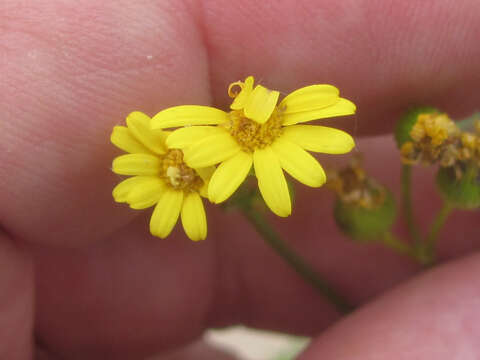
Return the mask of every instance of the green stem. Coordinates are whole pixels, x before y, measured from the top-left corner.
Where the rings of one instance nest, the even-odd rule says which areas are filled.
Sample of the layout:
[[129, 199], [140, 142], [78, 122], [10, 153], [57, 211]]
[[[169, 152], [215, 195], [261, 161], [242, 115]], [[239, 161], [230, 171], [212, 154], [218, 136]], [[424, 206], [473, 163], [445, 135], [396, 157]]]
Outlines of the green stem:
[[408, 256], [417, 262], [423, 265], [426, 265], [430, 263], [430, 258], [426, 257], [422, 250], [424, 249], [417, 246], [413, 246], [395, 237], [392, 232], [388, 232], [383, 235], [383, 244], [391, 248], [399, 253], [403, 254]]
[[383, 234], [383, 243], [389, 247], [400, 253], [407, 255], [415, 259], [416, 259], [416, 256], [414, 251], [412, 247], [408, 244], [402, 241], [396, 237], [391, 232], [387, 232]]
[[242, 204], [238, 204], [244, 215], [254, 227], [268, 245], [279, 255], [300, 275], [332, 303], [336, 307], [338, 311], [345, 314], [353, 310], [353, 307], [350, 305], [328, 285], [326, 281], [322, 279], [318, 273], [298, 254], [293, 251], [288, 245], [268, 223], [262, 214], [252, 206]]
[[425, 243], [425, 249], [431, 260], [433, 263], [437, 237], [439, 232], [445, 223], [448, 217], [453, 210], [453, 206], [447, 201], [446, 201], [443, 206], [437, 214], [434, 219], [429, 232], [426, 238]]
[[411, 189], [412, 166], [405, 164], [402, 166], [401, 179], [402, 205], [403, 212], [407, 225], [408, 230], [410, 235], [413, 239], [415, 244], [419, 244], [421, 241], [421, 236], [418, 228], [415, 223], [414, 218], [412, 202]]

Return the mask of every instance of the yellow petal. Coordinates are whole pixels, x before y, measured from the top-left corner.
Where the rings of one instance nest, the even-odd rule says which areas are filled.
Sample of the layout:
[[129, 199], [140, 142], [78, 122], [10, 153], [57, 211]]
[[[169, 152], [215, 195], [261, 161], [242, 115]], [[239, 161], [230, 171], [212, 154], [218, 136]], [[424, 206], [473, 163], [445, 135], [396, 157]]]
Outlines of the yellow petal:
[[195, 170], [200, 177], [201, 177], [204, 182], [202, 186], [201, 186], [199, 190], [199, 194], [203, 197], [208, 198], [208, 186], [211, 178], [216, 168], [214, 166], [210, 166], [208, 167], [200, 168], [196, 168]]
[[155, 175], [159, 173], [161, 168], [161, 162], [159, 158], [153, 155], [147, 154], [128, 154], [117, 157], [113, 160], [112, 169], [115, 173], [122, 175]]
[[320, 187], [325, 183], [326, 179], [325, 172], [316, 159], [296, 144], [284, 139], [280, 137], [271, 145], [279, 160], [280, 166], [294, 178], [308, 186], [315, 187]]
[[277, 215], [283, 217], [289, 216], [291, 213], [291, 202], [287, 183], [277, 157], [270, 147], [265, 147], [267, 148], [255, 150], [253, 157], [254, 168], [257, 179], [260, 192], [269, 208]]
[[128, 128], [123, 126], [114, 126], [110, 139], [113, 144], [117, 147], [129, 153], [151, 153], [151, 151], [149, 150], [132, 136], [132, 134]]
[[153, 129], [159, 129], [195, 125], [205, 125], [220, 124], [228, 121], [227, 113], [221, 110], [212, 107], [193, 105], [184, 105], [180, 106], [177, 106], [165, 109], [157, 114], [152, 118], [151, 125]]
[[246, 78], [244, 83], [238, 82], [230, 84], [229, 89], [229, 95], [233, 96], [232, 91], [232, 87], [237, 85], [243, 87], [239, 94], [236, 95], [230, 107], [233, 110], [238, 110], [243, 109], [253, 89], [254, 79], [252, 75]]
[[132, 188], [132, 189], [128, 195], [126, 202], [134, 209], [142, 209], [150, 207], [157, 203], [163, 191], [165, 190], [166, 186], [165, 182], [159, 177], [151, 176], [153, 177], [145, 177], [145, 181], [140, 186], [138, 185]]
[[201, 177], [204, 182], [208, 182], [213, 174], [215, 170], [215, 167], [213, 166], [209, 166], [207, 167], [199, 168], [195, 168], [195, 170], [200, 177]]
[[208, 198], [208, 188], [209, 182], [204, 182], [204, 184], [200, 187], [198, 191], [201, 197]]
[[221, 203], [230, 197], [237, 189], [245, 179], [251, 168], [253, 160], [252, 155], [242, 151], [239, 152], [239, 153], [227, 160], [221, 163], [213, 174], [208, 187], [208, 196], [210, 201], [214, 203]]
[[136, 139], [152, 151], [157, 154], [165, 154], [166, 150], [165, 143], [166, 138], [166, 134], [160, 130], [152, 130], [150, 127], [150, 117], [145, 114], [141, 112], [136, 111], [129, 114], [127, 117], [126, 121], [128, 128]]
[[284, 114], [284, 118], [283, 125], [291, 125], [318, 119], [340, 116], [350, 115], [355, 113], [356, 107], [352, 102], [348, 100], [343, 98], [339, 98], [337, 102], [333, 105], [323, 108], [315, 110], [306, 111], [293, 113], [288, 113]]
[[261, 124], [265, 123], [269, 118], [274, 110], [278, 100], [279, 92], [268, 89], [258, 84], [249, 96], [247, 101], [244, 107], [244, 113], [246, 117], [257, 122]]
[[185, 195], [181, 212], [181, 218], [182, 224], [186, 234], [191, 240], [195, 241], [204, 240], [207, 235], [207, 225], [206, 216], [203, 204], [201, 199], [198, 193], [191, 192]]
[[281, 102], [279, 107], [284, 110], [284, 113], [291, 113], [307, 111], [316, 110], [335, 104], [339, 98], [339, 91], [335, 86], [324, 84], [314, 85], [301, 88], [287, 95]]
[[225, 129], [217, 126], [191, 126], [178, 129], [172, 132], [168, 137], [166, 141], [168, 148], [174, 148], [181, 149], [187, 147], [193, 143], [203, 139], [208, 136], [220, 133], [225, 132]]
[[240, 151], [240, 147], [228, 132], [225, 130], [221, 133], [217, 134], [204, 138], [204, 139], [189, 146], [183, 150], [184, 154], [184, 160], [187, 165], [193, 168], [199, 168], [217, 164], [235, 155]]
[[285, 127], [282, 138], [295, 143], [306, 150], [317, 152], [332, 154], [342, 154], [351, 151], [355, 144], [353, 138], [347, 133], [341, 130], [333, 128], [313, 125], [295, 125]]
[[178, 219], [182, 207], [183, 199], [183, 191], [179, 191], [166, 187], [165, 191], [162, 194], [153, 212], [150, 222], [150, 231], [152, 235], [162, 238], [168, 237]]
[[127, 202], [128, 196], [136, 187], [142, 187], [143, 184], [153, 178], [158, 178], [153, 176], [135, 176], [126, 179], [121, 182], [113, 189], [112, 194], [116, 202]]

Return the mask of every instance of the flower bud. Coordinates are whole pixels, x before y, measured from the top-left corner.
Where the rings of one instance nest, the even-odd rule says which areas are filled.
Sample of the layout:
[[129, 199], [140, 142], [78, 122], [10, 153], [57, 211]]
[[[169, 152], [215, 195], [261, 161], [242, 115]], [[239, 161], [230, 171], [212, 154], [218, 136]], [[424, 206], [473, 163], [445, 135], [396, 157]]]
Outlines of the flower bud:
[[391, 193], [384, 188], [384, 194], [381, 201], [377, 203], [375, 207], [365, 207], [357, 203], [344, 202], [338, 197], [334, 209], [334, 217], [337, 224], [342, 231], [353, 239], [359, 241], [371, 241], [380, 240], [381, 236], [390, 229], [395, 219], [396, 213], [395, 201]]
[[454, 166], [450, 167], [441, 167], [437, 174], [436, 180], [437, 186], [444, 199], [454, 206], [461, 209], [474, 209], [480, 207], [480, 171], [478, 166], [473, 163], [466, 163], [463, 169]]

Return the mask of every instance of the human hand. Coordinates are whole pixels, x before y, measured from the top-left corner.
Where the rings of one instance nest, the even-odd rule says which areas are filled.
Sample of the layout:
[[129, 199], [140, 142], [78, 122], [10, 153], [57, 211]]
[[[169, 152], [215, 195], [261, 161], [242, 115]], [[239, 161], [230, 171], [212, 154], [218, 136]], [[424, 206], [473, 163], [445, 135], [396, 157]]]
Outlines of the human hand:
[[[29, 359], [34, 348], [33, 331], [51, 359], [134, 359], [184, 346], [198, 338], [206, 328], [237, 323], [314, 336], [313, 344], [301, 359], [385, 358], [394, 359], [431, 358], [439, 359], [474, 358], [480, 355], [478, 312], [480, 289], [477, 278], [480, 265], [478, 255], [473, 255], [479, 235], [478, 212], [454, 214], [442, 235], [440, 257], [453, 261], [418, 277], [416, 265], [384, 249], [353, 244], [340, 235], [331, 218], [331, 198], [324, 191], [299, 187], [292, 217], [274, 222], [281, 232], [352, 304], [367, 305], [324, 332], [340, 315], [282, 262], [237, 213], [223, 213], [211, 205], [207, 210], [209, 237], [201, 243], [190, 242], [180, 230], [164, 241], [148, 235], [148, 211], [138, 212], [114, 203], [110, 192], [119, 179], [108, 168], [117, 152], [109, 142], [110, 130], [134, 109], [151, 115], [169, 106], [190, 103], [226, 106], [225, 85], [252, 73], [266, 85], [286, 92], [312, 83], [332, 83], [359, 106], [357, 118], [328, 120], [358, 136], [358, 146], [366, 155], [368, 168], [379, 178], [398, 189], [398, 153], [389, 135], [399, 114], [412, 104], [433, 104], [454, 115], [463, 115], [479, 107], [480, 5], [473, 0], [457, 5], [450, 2], [382, 2], [352, 1], [333, 3], [325, 1], [243, 2], [146, 1], [134, 4], [126, 1], [82, 2], [5, 0], [1, 5], [0, 110], [0, 219], [3, 229], [0, 238], [0, 295], [0, 359]], [[428, 222], [437, 203], [431, 179], [424, 173], [418, 179], [417, 210]], [[410, 277], [409, 281], [391, 290], [392, 286]], [[191, 352], [184, 357], [200, 358]]]

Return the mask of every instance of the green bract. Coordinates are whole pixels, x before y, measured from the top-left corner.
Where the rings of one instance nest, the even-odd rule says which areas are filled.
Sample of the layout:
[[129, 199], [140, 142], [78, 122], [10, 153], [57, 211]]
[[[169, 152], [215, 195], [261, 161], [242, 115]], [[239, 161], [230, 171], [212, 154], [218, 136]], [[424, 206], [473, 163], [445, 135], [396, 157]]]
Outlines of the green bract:
[[370, 241], [379, 240], [382, 235], [389, 230], [395, 220], [396, 212], [395, 202], [391, 193], [387, 191], [383, 203], [374, 208], [366, 208], [359, 205], [343, 202], [339, 199], [337, 199], [334, 210], [334, 215], [336, 223], [343, 232], [356, 240], [363, 241]]
[[443, 197], [454, 206], [461, 209], [472, 209], [480, 207], [480, 172], [478, 166], [472, 164], [468, 164], [461, 178], [457, 180], [453, 167], [441, 168], [439, 170], [436, 178], [437, 186]]

